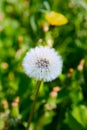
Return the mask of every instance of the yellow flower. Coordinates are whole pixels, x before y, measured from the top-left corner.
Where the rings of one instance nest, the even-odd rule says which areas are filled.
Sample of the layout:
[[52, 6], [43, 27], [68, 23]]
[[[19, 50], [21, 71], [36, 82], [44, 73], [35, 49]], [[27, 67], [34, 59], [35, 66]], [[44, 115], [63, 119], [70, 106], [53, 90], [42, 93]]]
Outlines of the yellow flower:
[[66, 17], [60, 13], [54, 12], [56, 11], [53, 11], [49, 12], [45, 14], [45, 18], [50, 25], [58, 26], [66, 24], [68, 21]]

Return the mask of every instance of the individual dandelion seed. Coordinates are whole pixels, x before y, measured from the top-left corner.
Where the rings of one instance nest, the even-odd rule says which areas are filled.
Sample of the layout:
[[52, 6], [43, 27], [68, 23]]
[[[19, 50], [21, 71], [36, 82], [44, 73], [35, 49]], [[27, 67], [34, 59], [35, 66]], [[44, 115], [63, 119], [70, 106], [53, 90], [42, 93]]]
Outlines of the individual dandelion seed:
[[39, 46], [41, 47], [37, 47], [32, 49], [28, 52], [27, 53], [24, 58], [23, 61], [23, 67], [25, 72], [28, 76], [33, 78], [39, 81], [43, 81], [42, 80], [46, 82], [47, 81], [51, 81], [58, 77], [60, 74], [62, 70], [62, 60], [59, 54], [52, 48], [44, 46]]

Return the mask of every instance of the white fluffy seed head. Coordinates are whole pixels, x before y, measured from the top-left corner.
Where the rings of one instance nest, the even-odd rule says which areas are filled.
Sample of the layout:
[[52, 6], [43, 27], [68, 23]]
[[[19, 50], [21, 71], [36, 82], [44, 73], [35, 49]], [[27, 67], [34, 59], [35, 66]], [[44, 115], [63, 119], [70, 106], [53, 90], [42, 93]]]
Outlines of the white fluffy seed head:
[[55, 52], [55, 50], [53, 48], [40, 46], [41, 47], [37, 47], [33, 49], [32, 49], [28, 52], [27, 53], [23, 60], [23, 67], [25, 72], [28, 76], [37, 79], [35, 80], [51, 81], [58, 77], [62, 70], [62, 62], [61, 58], [57, 52]]

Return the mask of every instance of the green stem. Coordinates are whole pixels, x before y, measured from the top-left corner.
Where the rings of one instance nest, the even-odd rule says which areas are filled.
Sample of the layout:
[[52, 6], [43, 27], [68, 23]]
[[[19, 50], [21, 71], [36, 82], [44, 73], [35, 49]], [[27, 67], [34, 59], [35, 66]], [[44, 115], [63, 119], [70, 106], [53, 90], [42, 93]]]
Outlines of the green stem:
[[30, 114], [28, 119], [28, 123], [26, 129], [27, 130], [29, 130], [31, 121], [32, 121], [32, 118], [33, 116], [36, 103], [36, 102], [38, 95], [41, 84], [41, 81], [38, 81], [36, 87], [37, 90], [36, 91], [35, 97], [33, 102]]

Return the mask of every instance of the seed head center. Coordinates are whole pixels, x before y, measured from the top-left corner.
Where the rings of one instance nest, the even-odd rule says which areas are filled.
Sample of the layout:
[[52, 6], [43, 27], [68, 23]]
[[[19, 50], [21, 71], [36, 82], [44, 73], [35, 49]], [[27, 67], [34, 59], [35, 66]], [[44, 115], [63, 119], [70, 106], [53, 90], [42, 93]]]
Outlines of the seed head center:
[[45, 58], [43, 59], [41, 59], [37, 60], [36, 64], [38, 68], [45, 69], [47, 69], [49, 65], [49, 61]]

